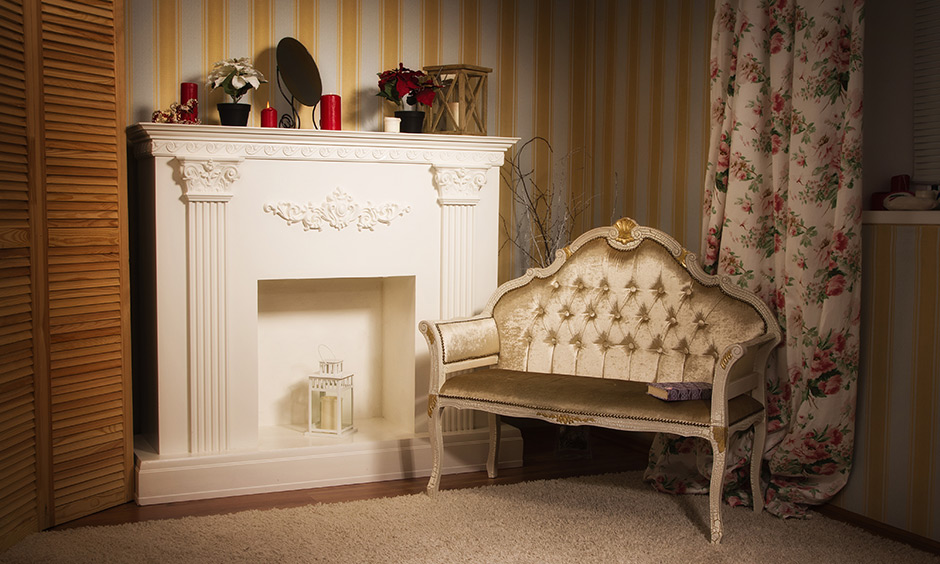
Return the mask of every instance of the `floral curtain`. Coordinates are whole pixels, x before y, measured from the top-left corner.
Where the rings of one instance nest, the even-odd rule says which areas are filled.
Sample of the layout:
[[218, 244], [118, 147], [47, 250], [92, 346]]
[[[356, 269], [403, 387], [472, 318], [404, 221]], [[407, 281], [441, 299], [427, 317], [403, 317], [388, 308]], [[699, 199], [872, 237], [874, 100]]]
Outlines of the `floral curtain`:
[[[711, 140], [705, 186], [702, 261], [707, 272], [730, 276], [742, 286], [758, 293], [775, 312], [785, 338], [767, 375], [768, 437], [764, 459], [766, 509], [779, 516], [803, 515], [807, 506], [827, 501], [845, 485], [851, 468], [858, 366], [860, 294], [863, 0], [718, 0], [711, 47]], [[658, 489], [675, 493], [707, 491], [710, 468], [710, 445], [699, 439], [680, 439], [658, 436], [655, 442], [646, 476]], [[747, 466], [752, 442], [750, 434], [737, 437], [729, 446], [725, 496], [730, 504], [751, 504]]]

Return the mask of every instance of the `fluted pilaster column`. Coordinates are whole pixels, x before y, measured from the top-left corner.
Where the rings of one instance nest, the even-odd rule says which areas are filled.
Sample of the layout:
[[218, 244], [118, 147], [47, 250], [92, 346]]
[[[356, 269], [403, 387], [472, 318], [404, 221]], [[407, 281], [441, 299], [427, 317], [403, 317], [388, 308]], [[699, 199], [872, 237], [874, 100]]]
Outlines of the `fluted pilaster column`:
[[[472, 315], [473, 281], [473, 251], [475, 216], [475, 207], [480, 199], [479, 193], [486, 183], [486, 174], [490, 167], [433, 165], [435, 183], [439, 192], [439, 203], [441, 207], [441, 266], [440, 309], [442, 320]], [[447, 408], [443, 410], [443, 431], [469, 430], [474, 428], [472, 411]]]
[[190, 453], [225, 451], [229, 445], [228, 415], [227, 408], [228, 384], [226, 319], [226, 205], [234, 195], [228, 190], [239, 177], [238, 168], [243, 158], [179, 158], [187, 220], [188, 281], [189, 405]]

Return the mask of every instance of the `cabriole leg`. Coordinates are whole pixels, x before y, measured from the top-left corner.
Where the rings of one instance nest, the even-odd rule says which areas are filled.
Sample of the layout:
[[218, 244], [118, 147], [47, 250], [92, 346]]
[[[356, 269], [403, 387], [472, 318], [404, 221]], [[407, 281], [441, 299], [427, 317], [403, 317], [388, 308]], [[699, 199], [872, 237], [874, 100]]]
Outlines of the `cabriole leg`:
[[764, 499], [760, 479], [763, 454], [766, 438], [766, 422], [763, 418], [755, 424], [755, 428], [752, 453], [751, 454], [751, 481], [754, 512], [762, 512]]
[[725, 465], [725, 454], [724, 450], [720, 450], [716, 441], [711, 441], [713, 456], [713, 465], [710, 485], [709, 498], [711, 529], [711, 541], [714, 545], [720, 542], [722, 535], [722, 526], [721, 513], [723, 476]]
[[498, 473], [498, 461], [501, 436], [501, 422], [499, 414], [488, 414], [489, 434], [489, 450], [486, 468], [487, 468], [488, 477], [492, 479], [497, 477]]
[[429, 431], [432, 454], [432, 467], [427, 489], [427, 495], [434, 496], [438, 491], [441, 474], [441, 469], [443, 450], [441, 408], [436, 406], [431, 409], [431, 419], [429, 423]]

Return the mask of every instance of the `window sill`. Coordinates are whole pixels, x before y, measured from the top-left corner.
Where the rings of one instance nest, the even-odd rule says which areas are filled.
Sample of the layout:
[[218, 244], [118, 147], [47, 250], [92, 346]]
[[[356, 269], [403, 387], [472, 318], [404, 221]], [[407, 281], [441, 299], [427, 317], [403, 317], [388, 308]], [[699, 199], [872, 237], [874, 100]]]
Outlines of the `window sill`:
[[863, 224], [882, 224], [905, 225], [940, 225], [940, 210], [917, 211], [899, 210], [872, 210], [863, 212], [862, 220]]

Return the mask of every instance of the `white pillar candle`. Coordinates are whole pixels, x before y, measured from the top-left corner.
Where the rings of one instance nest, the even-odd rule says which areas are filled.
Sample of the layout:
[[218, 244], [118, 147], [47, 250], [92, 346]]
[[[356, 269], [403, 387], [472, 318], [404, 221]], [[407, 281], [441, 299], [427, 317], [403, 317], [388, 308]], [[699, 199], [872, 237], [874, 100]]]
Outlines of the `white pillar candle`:
[[320, 428], [330, 430], [339, 430], [336, 425], [338, 402], [336, 396], [324, 395], [321, 398], [321, 417]]
[[455, 128], [460, 128], [460, 102], [449, 102], [448, 106], [454, 122]]
[[400, 132], [400, 118], [394, 117], [384, 117], [384, 128], [385, 132]]

